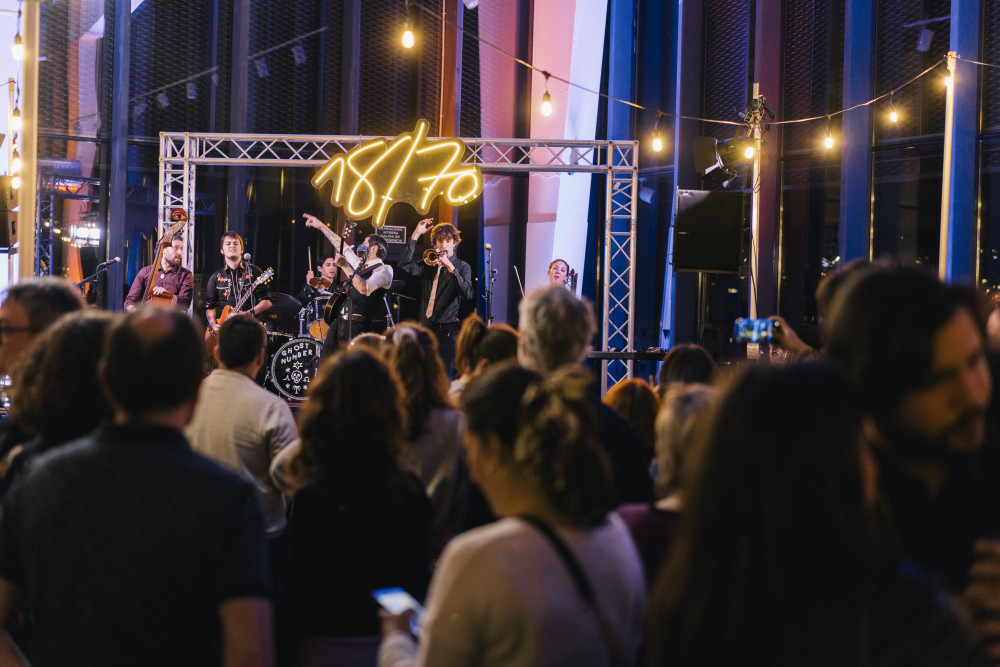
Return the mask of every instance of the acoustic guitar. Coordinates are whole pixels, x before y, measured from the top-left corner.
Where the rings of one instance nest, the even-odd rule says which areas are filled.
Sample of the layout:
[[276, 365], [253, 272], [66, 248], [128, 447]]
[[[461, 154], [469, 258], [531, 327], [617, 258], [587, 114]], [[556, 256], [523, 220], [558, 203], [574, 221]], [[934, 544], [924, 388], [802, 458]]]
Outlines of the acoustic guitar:
[[[244, 293], [234, 306], [226, 305], [217, 319], [216, 317], [216, 323], [221, 326], [222, 323], [232, 315], [241, 313], [246, 303], [256, 287], [270, 280], [274, 274], [273, 268], [269, 268], [260, 275]], [[210, 361], [214, 364], [218, 364], [218, 343], [216, 331], [210, 326], [206, 328], [206, 348]]]

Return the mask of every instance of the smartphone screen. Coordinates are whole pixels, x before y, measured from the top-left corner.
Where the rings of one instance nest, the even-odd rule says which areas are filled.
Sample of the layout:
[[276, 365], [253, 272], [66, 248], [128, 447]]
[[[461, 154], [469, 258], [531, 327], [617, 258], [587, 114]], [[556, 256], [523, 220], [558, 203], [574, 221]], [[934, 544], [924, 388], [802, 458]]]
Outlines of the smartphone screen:
[[372, 594], [377, 603], [392, 614], [401, 614], [411, 608], [414, 612], [411, 618], [410, 628], [413, 635], [419, 635], [419, 630], [424, 610], [421, 604], [407, 592], [403, 589], [398, 587], [377, 589]]

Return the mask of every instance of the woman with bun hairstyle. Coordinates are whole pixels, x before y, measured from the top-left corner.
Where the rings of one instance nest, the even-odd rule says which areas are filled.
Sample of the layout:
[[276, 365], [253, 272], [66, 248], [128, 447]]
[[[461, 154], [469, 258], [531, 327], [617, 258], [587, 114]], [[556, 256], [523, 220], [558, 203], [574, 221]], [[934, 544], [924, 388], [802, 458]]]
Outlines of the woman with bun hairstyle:
[[642, 566], [628, 531], [617, 516], [608, 514], [613, 500], [612, 479], [606, 457], [595, 438], [595, 417], [585, 395], [589, 378], [579, 371], [558, 371], [547, 378], [515, 365], [488, 370], [471, 382], [462, 397], [467, 419], [465, 442], [470, 469], [500, 520], [457, 536], [445, 550], [431, 584], [419, 642], [408, 632], [408, 615], [393, 616], [383, 611], [383, 636], [379, 665], [635, 665], [645, 598]]

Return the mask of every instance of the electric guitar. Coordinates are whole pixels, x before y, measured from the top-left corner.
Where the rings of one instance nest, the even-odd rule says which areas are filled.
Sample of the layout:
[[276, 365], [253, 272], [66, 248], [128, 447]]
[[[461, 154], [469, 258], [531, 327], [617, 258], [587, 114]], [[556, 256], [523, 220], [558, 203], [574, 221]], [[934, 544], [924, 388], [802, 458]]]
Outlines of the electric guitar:
[[[270, 280], [274, 274], [273, 268], [269, 268], [261, 274], [243, 294], [234, 307], [226, 304], [216, 322], [220, 326], [226, 319], [232, 315], [240, 313], [256, 287]], [[217, 333], [210, 325], [206, 330], [206, 346], [209, 358], [213, 364], [219, 364], [217, 353], [218, 349]]]

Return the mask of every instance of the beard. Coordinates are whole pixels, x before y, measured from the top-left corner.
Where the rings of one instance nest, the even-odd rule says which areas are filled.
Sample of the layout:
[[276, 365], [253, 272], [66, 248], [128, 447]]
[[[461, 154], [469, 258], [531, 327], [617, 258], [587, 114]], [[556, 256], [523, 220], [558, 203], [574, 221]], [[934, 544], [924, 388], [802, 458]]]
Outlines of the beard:
[[979, 451], [984, 444], [986, 428], [986, 410], [978, 408], [970, 408], [938, 433], [934, 434], [918, 433], [894, 421], [881, 426], [880, 430], [896, 452], [906, 457], [920, 461], [936, 461], [949, 462]]

